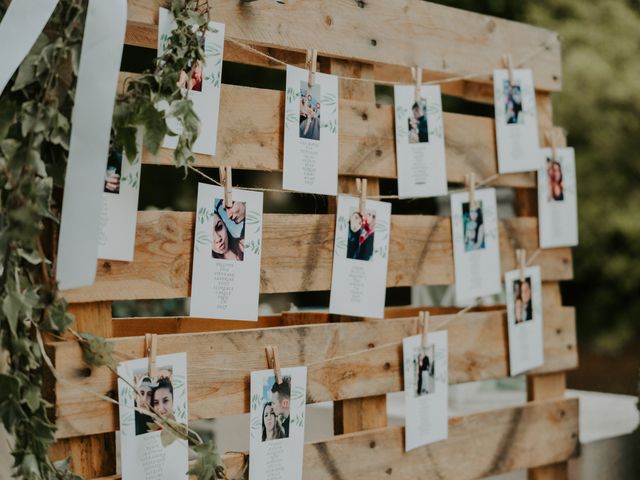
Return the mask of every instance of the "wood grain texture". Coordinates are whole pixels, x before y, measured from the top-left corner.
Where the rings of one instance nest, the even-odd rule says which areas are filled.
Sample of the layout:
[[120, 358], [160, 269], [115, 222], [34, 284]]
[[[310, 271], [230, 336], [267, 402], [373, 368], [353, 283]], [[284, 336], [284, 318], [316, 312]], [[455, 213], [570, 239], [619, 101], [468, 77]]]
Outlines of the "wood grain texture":
[[[248, 379], [250, 371], [265, 368], [264, 345], [278, 345], [283, 366], [309, 365], [307, 403], [364, 397], [402, 390], [402, 364], [401, 343], [403, 338], [418, 333], [417, 317], [360, 322], [315, 324], [304, 326], [190, 334], [162, 335], [158, 337], [158, 355], [186, 351], [188, 357], [189, 411], [192, 419], [246, 413], [249, 405]], [[478, 380], [502, 378], [509, 375], [506, 315], [502, 310], [459, 315], [432, 316], [430, 327], [433, 331], [447, 328], [449, 337], [449, 383], [454, 384]], [[113, 431], [118, 427], [115, 405], [98, 400], [91, 394], [64, 383], [57, 383], [54, 394], [59, 438]], [[574, 309], [569, 308], [545, 310], [544, 334], [545, 364], [534, 373], [558, 372], [573, 368], [577, 364]], [[96, 369], [91, 372], [82, 367], [81, 351], [76, 342], [58, 342], [49, 346], [57, 368], [64, 378], [99, 393], [112, 396], [116, 391], [116, 379], [107, 368]], [[131, 359], [144, 357], [144, 336], [112, 339], [117, 358]]]
[[[216, 156], [196, 154], [194, 167], [216, 167], [227, 165], [239, 169], [270, 171], [282, 171], [283, 145], [284, 137], [283, 126], [284, 92], [279, 91], [229, 85], [222, 85]], [[339, 174], [375, 178], [397, 178], [393, 105], [377, 105], [371, 100], [363, 100], [361, 95], [353, 95], [361, 100], [341, 99], [339, 106]], [[480, 181], [497, 173], [497, 156], [495, 144], [495, 126], [492, 118], [482, 117], [445, 112], [443, 117], [445, 134], [445, 151], [447, 167], [447, 178], [450, 183], [464, 183], [464, 175], [472, 171]], [[535, 173], [503, 174], [490, 185], [526, 188], [536, 188]], [[143, 155], [143, 164], [173, 165], [173, 150], [162, 148], [156, 158], [146, 151]], [[352, 81], [342, 81], [343, 88], [353, 92]], [[561, 129], [555, 129], [558, 139], [564, 135]], [[121, 85], [125, 78], [132, 74], [121, 74]]]
[[[177, 298], [189, 296], [193, 242], [192, 237], [195, 214], [187, 212], [145, 211], [138, 213], [135, 255], [133, 263], [99, 260], [95, 284], [89, 287], [65, 291], [61, 293], [69, 302], [85, 302], [107, 300]], [[261, 293], [329, 290], [330, 286], [335, 224], [335, 216], [328, 215], [265, 214], [263, 218], [263, 245], [261, 265]], [[431, 216], [392, 215], [387, 283], [389, 287], [423, 284], [450, 284], [454, 282], [454, 274], [450, 218]], [[538, 247], [537, 219], [533, 218], [504, 219], [500, 223], [501, 268], [503, 272], [515, 268], [515, 248], [525, 248], [530, 256]], [[543, 249], [535, 260], [541, 267], [543, 280], [566, 280], [572, 278], [572, 257], [570, 248]]]
[[[344, 435], [305, 445], [303, 480], [315, 480], [365, 478], [369, 480], [404, 480], [409, 479], [432, 480], [470, 480], [550, 463], [563, 462], [576, 456], [578, 451], [578, 400], [561, 400], [531, 403], [527, 405], [449, 418], [449, 439], [404, 453], [404, 427], [391, 427]], [[234, 480], [243, 478], [240, 474], [247, 459], [247, 454], [232, 453], [223, 456], [227, 478]], [[118, 480], [117, 475], [99, 480]]]
[[[212, 19], [224, 23], [226, 36], [251, 44], [300, 52], [317, 47], [321, 56], [371, 63], [404, 67], [404, 77], [395, 79], [412, 83], [408, 67], [417, 65], [433, 74], [455, 76], [487, 71], [501, 66], [501, 56], [511, 52], [516, 63], [546, 43], [548, 47], [527, 63], [526, 67], [533, 69], [535, 85], [540, 90], [556, 91], [561, 88], [561, 60], [560, 43], [557, 34], [545, 29], [416, 0], [368, 0], [364, 2], [333, 0], [320, 0], [316, 1], [292, 0], [283, 5], [276, 2], [239, 2], [235, 0], [218, 0], [212, 6]], [[129, 0], [127, 43], [155, 48], [155, 27], [158, 17], [158, 6], [166, 2], [159, 0]], [[487, 80], [486, 75], [472, 80]]]

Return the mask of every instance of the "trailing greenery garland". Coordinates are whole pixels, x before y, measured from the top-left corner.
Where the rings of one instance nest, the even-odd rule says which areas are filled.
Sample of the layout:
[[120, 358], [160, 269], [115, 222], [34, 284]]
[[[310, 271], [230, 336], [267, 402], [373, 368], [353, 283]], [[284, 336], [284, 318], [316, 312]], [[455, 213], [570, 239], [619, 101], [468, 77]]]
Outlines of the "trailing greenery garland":
[[[0, 417], [5, 428], [15, 439], [13, 450], [15, 476], [29, 480], [78, 479], [65, 461], [54, 464], [48, 457], [48, 449], [54, 443], [55, 426], [49, 421], [47, 410], [52, 406], [42, 397], [44, 353], [38, 342], [41, 333], [64, 335], [73, 321], [64, 299], [59, 296], [52, 261], [60, 207], [59, 202], [68, 153], [75, 81], [78, 70], [87, 0], [61, 0], [43, 32], [0, 98], [0, 312]], [[198, 39], [208, 28], [208, 14], [199, 12], [196, 0], [172, 0], [171, 8], [177, 27], [167, 38], [165, 53], [155, 62], [155, 68], [128, 83], [125, 94], [116, 101], [112, 133], [115, 143], [124, 148], [128, 158], [134, 159], [137, 153], [136, 132], [143, 129], [145, 146], [153, 155], [158, 152], [165, 135], [178, 135], [178, 146], [175, 152], [175, 166], [186, 167], [193, 159], [191, 148], [198, 135], [199, 121], [187, 92], [176, 87], [180, 71], [187, 71], [205, 56]], [[211, 442], [204, 442], [194, 447], [200, 456], [191, 473], [202, 479], [225, 478]], [[82, 340], [89, 366], [104, 364], [109, 355], [107, 343], [99, 337], [85, 335]], [[167, 126], [167, 118], [175, 118], [182, 126], [181, 132], [171, 132]], [[4, 15], [8, 2], [0, 0], [0, 17]]]

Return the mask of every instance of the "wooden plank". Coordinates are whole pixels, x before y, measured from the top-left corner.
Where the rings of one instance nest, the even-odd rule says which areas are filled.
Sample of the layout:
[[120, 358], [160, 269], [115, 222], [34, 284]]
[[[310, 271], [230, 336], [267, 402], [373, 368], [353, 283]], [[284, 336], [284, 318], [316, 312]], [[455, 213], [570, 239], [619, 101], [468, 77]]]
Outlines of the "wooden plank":
[[148, 333], [164, 334], [189, 333], [248, 329], [261, 328], [267, 328], [286, 325], [280, 315], [259, 316], [257, 322], [222, 320], [214, 320], [201, 318], [183, 317], [126, 318], [113, 319], [113, 337], [139, 336]]
[[[394, 80], [411, 82], [409, 67], [417, 65], [428, 71], [446, 76], [455, 76], [487, 71], [493, 67], [500, 67], [502, 54], [511, 53], [515, 61], [523, 59], [542, 46], [548, 46], [525, 65], [533, 69], [536, 88], [555, 92], [561, 88], [561, 53], [558, 35], [546, 29], [416, 0], [370, 0], [359, 2], [349, 2], [334, 0], [288, 2], [284, 5], [273, 2], [239, 2], [235, 0], [218, 0], [211, 7], [212, 19], [225, 23], [226, 36], [250, 44], [301, 52], [316, 47], [322, 56], [404, 67], [404, 76]], [[126, 42], [155, 49], [156, 44], [149, 32], [157, 26], [158, 8], [163, 0], [129, 0], [128, 18], [130, 23]], [[473, 81], [487, 80], [485, 76]]]
[[[191, 212], [144, 211], [138, 213], [135, 258], [131, 263], [99, 260], [96, 281], [93, 286], [61, 292], [69, 302], [85, 302], [101, 300], [148, 299], [188, 297], [190, 287], [192, 248], [192, 236], [195, 214]], [[317, 215], [265, 214], [263, 226], [263, 247], [261, 265], [261, 293], [330, 290], [335, 220], [334, 215]], [[387, 284], [390, 287], [423, 284], [452, 284], [454, 279], [450, 217], [397, 215], [392, 217]], [[525, 248], [530, 254], [538, 249], [537, 220], [532, 217], [500, 220], [501, 267], [503, 272], [515, 268], [515, 248]], [[535, 261], [541, 266], [543, 280], [564, 280], [572, 278], [571, 248], [543, 249]]]
[[[229, 85], [222, 85], [217, 152], [215, 156], [196, 154], [194, 167], [217, 167], [225, 165], [240, 169], [271, 171], [282, 171], [284, 92]], [[339, 107], [339, 174], [380, 178], [397, 178], [393, 106], [387, 105], [376, 105], [374, 101], [341, 99]], [[495, 128], [493, 119], [445, 112], [444, 121], [448, 181], [452, 183], [464, 183], [464, 175], [473, 171], [479, 180], [497, 174], [497, 162], [495, 142]], [[536, 187], [534, 172], [502, 175], [491, 185], [527, 188]], [[156, 158], [145, 151], [142, 163], [150, 164], [173, 165], [173, 150], [162, 149]], [[562, 129], [556, 129], [557, 136], [562, 137]], [[121, 74], [121, 83], [126, 77], [132, 74]]]
[[[344, 435], [305, 445], [303, 478], [307, 480], [361, 478], [372, 480], [402, 479], [439, 480], [468, 480], [505, 473], [529, 467], [567, 460], [576, 456], [578, 451], [578, 410], [577, 400], [537, 402], [521, 406], [449, 418], [449, 439], [404, 453], [404, 427], [391, 427]], [[227, 478], [238, 479], [247, 459], [245, 454], [232, 453], [223, 456]], [[115, 480], [120, 477], [113, 476], [99, 480]]]
[[[405, 336], [416, 334], [418, 326], [416, 317], [363, 322], [331, 323], [291, 327], [191, 334], [165, 335], [158, 336], [158, 354], [188, 352], [189, 411], [193, 419], [245, 413], [249, 405], [248, 379], [250, 371], [265, 368], [264, 345], [279, 345], [282, 366], [308, 365], [308, 403], [356, 398], [383, 394], [402, 390], [402, 365], [401, 342]], [[480, 380], [501, 378], [509, 375], [506, 315], [503, 310], [457, 315], [432, 316], [431, 330], [447, 329], [449, 337], [449, 380], [451, 384]], [[117, 428], [116, 408], [111, 404], [97, 400], [91, 394], [64, 383], [57, 383], [55, 393], [56, 416], [59, 438], [113, 431]], [[533, 373], [550, 373], [574, 368], [577, 363], [574, 309], [566, 307], [545, 312], [544, 332], [545, 364]], [[89, 374], [82, 366], [81, 351], [76, 342], [59, 342], [51, 344], [52, 354], [58, 370], [63, 377], [95, 392], [113, 396], [116, 391], [116, 380], [108, 368], [96, 369]], [[144, 357], [144, 336], [112, 339], [117, 357], [123, 359]]]

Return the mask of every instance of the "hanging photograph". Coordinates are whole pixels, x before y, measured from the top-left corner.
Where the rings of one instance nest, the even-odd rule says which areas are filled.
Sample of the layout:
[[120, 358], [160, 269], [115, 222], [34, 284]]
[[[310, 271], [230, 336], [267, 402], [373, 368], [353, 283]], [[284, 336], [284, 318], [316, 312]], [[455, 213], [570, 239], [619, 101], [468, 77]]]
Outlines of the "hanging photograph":
[[465, 302], [487, 295], [500, 293], [502, 287], [500, 277], [500, 258], [496, 192], [493, 188], [475, 190], [474, 203], [470, 205], [468, 192], [455, 193], [451, 195], [451, 216], [455, 274], [456, 296], [457, 301]]
[[285, 98], [283, 188], [288, 190], [327, 195], [336, 195], [338, 178], [338, 81], [336, 76], [316, 73], [313, 85], [309, 85], [309, 70], [287, 66], [286, 93]]
[[198, 190], [191, 290], [190, 315], [193, 317], [257, 321], [259, 296], [263, 193], [233, 188], [229, 204], [225, 205], [223, 187], [200, 183]]
[[188, 419], [187, 406], [187, 360], [186, 353], [156, 356], [154, 375], [150, 373], [149, 358], [144, 358], [122, 362], [118, 367], [118, 393], [121, 440], [121, 464], [123, 480], [138, 480], [142, 478], [150, 480], [166, 480], [187, 479], [188, 463], [188, 442], [162, 423], [168, 421], [175, 425], [179, 432], [185, 433]]
[[330, 303], [329, 312], [336, 314], [382, 318], [384, 313], [391, 213], [391, 203], [366, 200], [364, 213], [359, 211], [359, 198], [345, 195], [338, 195]]
[[496, 138], [499, 173], [511, 173], [537, 170], [539, 165], [538, 160], [539, 139], [538, 134], [535, 92], [532, 71], [527, 69], [513, 69], [513, 78], [509, 79], [509, 70], [501, 69], [493, 72]]
[[442, 105], [440, 85], [422, 85], [420, 101], [416, 101], [416, 91], [413, 85], [394, 86], [395, 118], [395, 133], [398, 181], [398, 192], [400, 197], [432, 197], [447, 194], [447, 183]]
[[538, 169], [538, 203], [540, 248], [551, 248], [567, 246], [576, 246], [578, 241], [577, 198], [574, 152], [573, 148], [557, 148], [555, 158], [552, 149], [546, 148], [539, 151], [539, 165], [543, 165]]
[[134, 253], [140, 183], [142, 142], [141, 135], [138, 135], [138, 155], [131, 162], [126, 156], [122, 148], [110, 142], [109, 152], [104, 181], [102, 208], [100, 218], [100, 227], [98, 239], [98, 258], [103, 259], [133, 262]]
[[544, 361], [543, 341], [542, 296], [541, 276], [539, 266], [525, 268], [521, 274], [519, 269], [506, 272], [505, 279], [509, 344], [510, 374], [513, 376], [542, 365]]
[[[193, 102], [193, 108], [200, 121], [200, 133], [193, 146], [193, 152], [210, 155], [215, 155], [216, 151], [221, 84], [225, 25], [221, 23], [210, 22], [212, 29], [207, 31], [204, 36], [198, 33], [205, 56], [204, 62], [197, 61], [195, 65], [186, 65], [179, 78], [176, 87], [185, 90], [189, 90], [189, 97]], [[164, 8], [159, 9], [158, 42], [157, 47], [158, 57], [162, 56], [171, 32], [175, 27], [175, 22], [170, 11]], [[166, 135], [162, 146], [166, 148], [175, 149], [182, 126], [175, 118], [167, 118], [168, 127], [177, 135]]]
[[428, 333], [427, 344], [422, 346], [422, 335], [407, 337], [403, 339], [403, 351], [405, 406], [405, 451], [442, 440], [448, 438], [448, 332], [445, 330]]
[[294, 480], [302, 478], [306, 402], [307, 367], [294, 367], [281, 369], [282, 378], [279, 384], [273, 370], [256, 371], [251, 373], [250, 438], [249, 480]]

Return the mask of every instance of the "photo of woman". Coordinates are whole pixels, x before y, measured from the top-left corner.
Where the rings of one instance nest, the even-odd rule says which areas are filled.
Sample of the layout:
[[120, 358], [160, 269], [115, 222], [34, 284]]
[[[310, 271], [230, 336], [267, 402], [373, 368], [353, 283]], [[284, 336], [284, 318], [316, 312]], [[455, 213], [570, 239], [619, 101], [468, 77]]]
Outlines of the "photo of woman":
[[522, 115], [522, 104], [521, 85], [514, 83], [513, 85], [509, 80], [505, 80], [504, 84], [505, 100], [505, 104], [506, 124], [524, 124], [524, 119]]
[[520, 280], [515, 280], [513, 284], [514, 300], [514, 312], [515, 324], [519, 324], [533, 319], [532, 301], [531, 282], [531, 278], [527, 276], [522, 283]]
[[421, 396], [433, 393], [435, 390], [435, 354], [435, 345], [430, 345], [426, 348], [418, 347], [417, 352], [414, 358], [414, 368], [417, 377], [415, 383], [417, 387], [415, 393], [416, 396]]
[[546, 158], [546, 168], [548, 180], [547, 196], [548, 202], [559, 201], [564, 201], [564, 191], [563, 176], [561, 164], [557, 161]]
[[375, 211], [368, 211], [364, 217], [358, 212], [354, 210], [349, 217], [349, 227], [347, 231], [348, 238], [347, 241], [347, 258], [367, 261], [371, 259], [374, 249], [374, 239], [376, 215]]
[[[191, 90], [190, 91], [200, 92], [202, 91], [204, 76], [203, 65], [201, 61], [197, 61], [195, 67], [191, 69], [191, 65], [188, 65], [185, 70], [181, 70], [179, 79], [177, 83], [178, 87]], [[203, 35], [200, 43], [203, 50], [205, 47], [205, 37]]]
[[278, 384], [274, 375], [269, 375], [264, 379], [262, 389], [262, 401], [263, 405], [262, 414], [262, 442], [266, 441], [289, 438], [290, 418], [291, 386], [291, 376], [283, 376], [282, 383]]
[[408, 136], [410, 144], [419, 143], [428, 143], [427, 101], [423, 97], [420, 102], [414, 102], [411, 109], [411, 113], [408, 119]]
[[320, 86], [316, 84], [310, 87], [306, 81], [302, 81], [300, 89], [301, 97], [300, 103], [299, 126], [299, 137], [314, 140], [320, 140]]
[[262, 424], [262, 441], [273, 440], [283, 438], [285, 438], [284, 430], [278, 420], [278, 416], [275, 414], [272, 402], [266, 402], [263, 407]]
[[[146, 370], [139, 372], [134, 378], [134, 383], [137, 389], [134, 402], [136, 408], [153, 412], [163, 417], [170, 417], [173, 415], [174, 401], [174, 394], [172, 382], [172, 371], [170, 367], [164, 367], [159, 370], [156, 378], [151, 378]], [[135, 419], [135, 432], [136, 436], [160, 430], [161, 428], [158, 424], [154, 423], [152, 416], [136, 409], [134, 413]]]
[[469, 252], [478, 250], [485, 249], [485, 233], [483, 221], [482, 206], [482, 202], [476, 201], [475, 204], [475, 208], [470, 210], [468, 202], [462, 204], [464, 241], [464, 248], [465, 252]]
[[233, 202], [231, 207], [224, 207], [224, 200], [216, 198], [214, 203], [212, 241], [212, 258], [227, 260], [243, 261], [244, 257], [244, 247], [246, 204], [245, 202]]
[[105, 177], [104, 192], [115, 194], [120, 194], [120, 180], [122, 172], [122, 163], [123, 155], [122, 150], [114, 146], [114, 145], [111, 141], [109, 147], [109, 152]]

